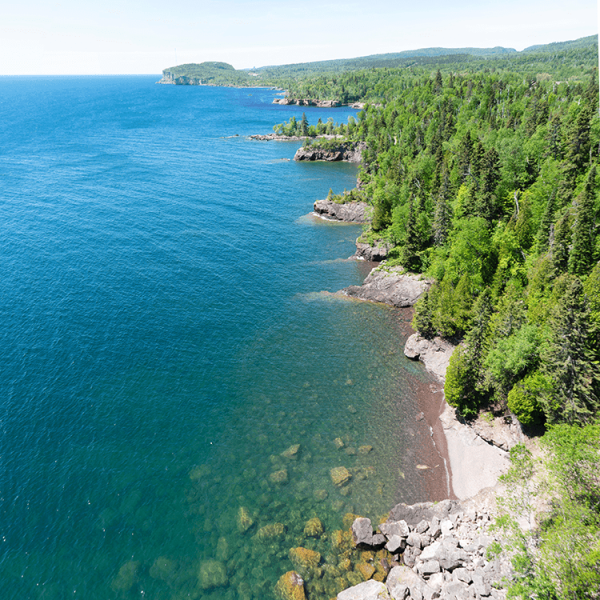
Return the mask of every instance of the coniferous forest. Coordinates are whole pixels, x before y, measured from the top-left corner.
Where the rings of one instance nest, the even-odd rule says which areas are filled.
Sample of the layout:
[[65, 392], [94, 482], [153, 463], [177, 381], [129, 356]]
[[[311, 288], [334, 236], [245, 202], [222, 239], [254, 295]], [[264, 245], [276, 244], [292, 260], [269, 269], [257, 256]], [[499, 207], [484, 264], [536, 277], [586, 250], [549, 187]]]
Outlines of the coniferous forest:
[[[510, 553], [515, 571], [509, 595], [516, 598], [565, 599], [600, 599], [600, 198], [597, 45], [527, 59], [506, 57], [417, 67], [349, 72], [329, 79], [336, 91], [371, 100], [355, 121], [329, 128], [349, 141], [366, 143], [357, 188], [336, 201], [364, 200], [372, 206], [372, 221], [361, 238], [372, 243], [382, 240], [393, 246], [386, 262], [429, 277], [434, 283], [416, 304], [413, 325], [425, 339], [440, 335], [457, 344], [446, 375], [445, 399], [468, 421], [484, 412], [516, 417], [527, 432], [541, 436], [539, 457], [534, 458], [527, 448], [518, 445], [512, 452], [513, 468], [503, 477], [507, 489], [497, 526], [504, 530], [508, 545], [496, 550]], [[323, 124], [311, 125], [304, 121], [279, 125], [279, 131], [315, 135], [323, 131]], [[328, 76], [297, 82], [296, 90], [319, 90]]]

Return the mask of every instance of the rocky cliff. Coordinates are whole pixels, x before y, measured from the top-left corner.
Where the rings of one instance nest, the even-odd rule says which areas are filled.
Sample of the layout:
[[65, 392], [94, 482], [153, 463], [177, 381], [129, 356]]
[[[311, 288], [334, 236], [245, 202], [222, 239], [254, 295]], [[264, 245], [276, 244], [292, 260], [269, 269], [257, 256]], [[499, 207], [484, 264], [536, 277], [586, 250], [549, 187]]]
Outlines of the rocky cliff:
[[366, 144], [362, 142], [357, 144], [349, 143], [342, 143], [329, 147], [310, 146], [299, 148], [294, 157], [294, 161], [316, 161], [314, 160], [334, 162], [335, 161], [342, 161], [354, 163], [361, 163], [362, 151], [366, 148]]
[[342, 204], [333, 202], [326, 199], [324, 200], [317, 200], [314, 204], [314, 212], [320, 216], [328, 219], [354, 223], [364, 223], [369, 222], [369, 204], [362, 202], [349, 202]]

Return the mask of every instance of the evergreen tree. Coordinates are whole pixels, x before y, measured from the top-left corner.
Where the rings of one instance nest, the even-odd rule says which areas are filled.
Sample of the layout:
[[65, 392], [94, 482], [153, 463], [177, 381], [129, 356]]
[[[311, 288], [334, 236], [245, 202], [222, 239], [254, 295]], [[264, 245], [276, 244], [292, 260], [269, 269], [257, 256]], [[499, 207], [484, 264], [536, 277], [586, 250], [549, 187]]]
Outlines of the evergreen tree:
[[540, 400], [549, 423], [566, 422], [571, 424], [591, 422], [600, 409], [600, 399], [597, 394], [597, 386], [600, 381], [600, 369], [594, 355], [592, 340], [592, 325], [589, 305], [579, 278], [574, 276], [568, 283], [566, 291], [559, 300], [554, 310], [549, 323], [550, 338], [544, 355], [543, 370], [552, 383], [552, 394]]
[[435, 246], [441, 246], [446, 242], [451, 225], [451, 209], [448, 202], [449, 188], [449, 176], [445, 170], [443, 183], [437, 198], [435, 207], [433, 223], [433, 235]]
[[491, 224], [495, 217], [497, 212], [495, 191], [500, 178], [500, 160], [497, 151], [493, 147], [483, 155], [480, 179], [481, 183], [476, 205], [477, 215], [482, 217]]
[[487, 287], [477, 299], [473, 307], [473, 317], [472, 326], [465, 340], [464, 345], [459, 347], [453, 356], [448, 370], [445, 388], [446, 397], [449, 403], [458, 408], [461, 414], [468, 418], [475, 417], [486, 396], [486, 390], [484, 389], [483, 364], [485, 353], [491, 313], [492, 313], [491, 295]]
[[556, 188], [549, 195], [539, 227], [536, 239], [537, 252], [541, 254], [547, 251], [549, 246], [549, 239], [550, 233], [554, 219], [554, 214], [556, 198]]
[[552, 259], [554, 278], [560, 274], [566, 272], [568, 266], [569, 252], [569, 243], [571, 236], [571, 231], [569, 214], [565, 213], [559, 220], [554, 227], [551, 246]]
[[415, 306], [415, 311], [412, 323], [413, 328], [417, 330], [424, 338], [432, 338], [436, 333], [433, 324], [433, 314], [428, 290], [426, 291], [417, 302]]
[[303, 137], [308, 135], [308, 121], [305, 113], [303, 111], [300, 126], [300, 133]]
[[405, 228], [405, 240], [402, 248], [401, 259], [402, 264], [407, 270], [418, 272], [420, 267], [420, 259], [418, 253], [420, 249], [420, 240], [417, 228], [413, 196], [409, 201], [409, 213]]
[[573, 226], [572, 248], [569, 257], [568, 267], [571, 274], [582, 276], [588, 272], [592, 265], [593, 260], [594, 232], [595, 223], [594, 214], [596, 168], [594, 165], [590, 170], [586, 179], [585, 187], [583, 191], [578, 197], [576, 201], [576, 214]]

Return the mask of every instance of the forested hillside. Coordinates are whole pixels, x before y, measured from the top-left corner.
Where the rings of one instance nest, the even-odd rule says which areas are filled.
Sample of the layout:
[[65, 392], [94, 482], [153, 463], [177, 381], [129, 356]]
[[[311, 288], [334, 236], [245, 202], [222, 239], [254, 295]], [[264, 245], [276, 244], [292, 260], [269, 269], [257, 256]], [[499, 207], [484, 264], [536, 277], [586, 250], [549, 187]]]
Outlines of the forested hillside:
[[[366, 142], [358, 189], [340, 200], [367, 200], [373, 207], [372, 225], [362, 236], [372, 242], [381, 239], [393, 244], [389, 262], [433, 278], [433, 286], [417, 303], [413, 325], [424, 337], [443, 336], [458, 344], [446, 373], [445, 397], [467, 420], [484, 411], [516, 416], [528, 431], [543, 434], [541, 463], [519, 445], [513, 453], [513, 468], [505, 479], [508, 491], [498, 525], [506, 531], [516, 576], [510, 584], [509, 597], [555, 600], [600, 598], [600, 268], [600, 199], [597, 49], [587, 46], [540, 52], [531, 51], [510, 59], [482, 63], [449, 65], [437, 70], [423, 68], [346, 74], [332, 83], [376, 100], [341, 130], [352, 140]], [[536, 506], [536, 494], [545, 500]], [[531, 528], [520, 528], [527, 519]]]

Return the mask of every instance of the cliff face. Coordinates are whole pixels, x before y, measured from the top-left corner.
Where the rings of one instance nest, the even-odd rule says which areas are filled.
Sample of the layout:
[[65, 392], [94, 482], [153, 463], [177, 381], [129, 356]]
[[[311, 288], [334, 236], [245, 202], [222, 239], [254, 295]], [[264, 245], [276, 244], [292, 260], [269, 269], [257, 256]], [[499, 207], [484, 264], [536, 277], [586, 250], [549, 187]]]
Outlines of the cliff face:
[[314, 204], [314, 212], [323, 217], [329, 219], [354, 223], [364, 223], [370, 221], [367, 215], [368, 205], [363, 202], [350, 202], [343, 204], [339, 204], [325, 199], [323, 200], [317, 200]]
[[362, 155], [362, 151], [367, 147], [363, 141], [357, 144], [347, 143], [341, 143], [333, 147], [328, 148], [310, 147], [299, 148], [294, 157], [295, 161], [313, 161], [317, 160], [324, 161], [342, 161], [354, 163], [360, 163]]

